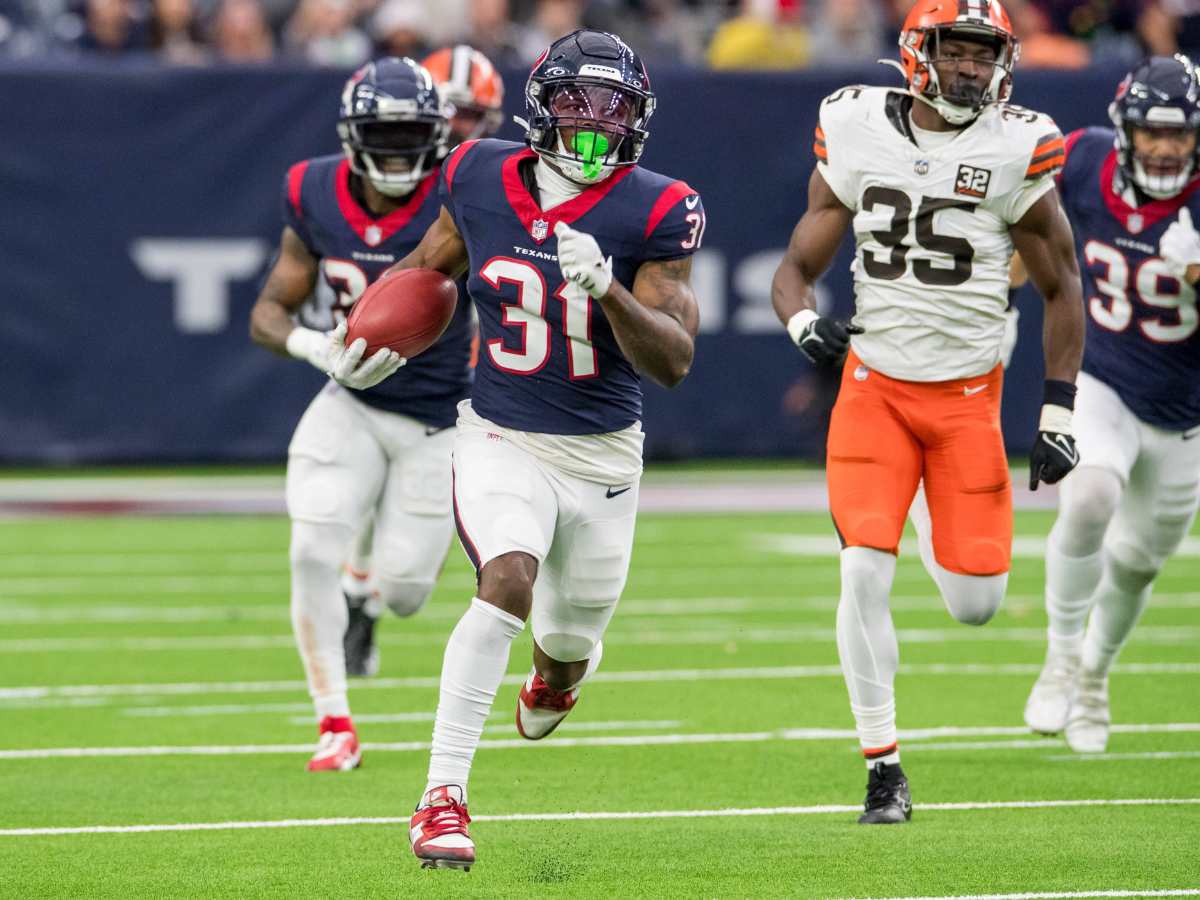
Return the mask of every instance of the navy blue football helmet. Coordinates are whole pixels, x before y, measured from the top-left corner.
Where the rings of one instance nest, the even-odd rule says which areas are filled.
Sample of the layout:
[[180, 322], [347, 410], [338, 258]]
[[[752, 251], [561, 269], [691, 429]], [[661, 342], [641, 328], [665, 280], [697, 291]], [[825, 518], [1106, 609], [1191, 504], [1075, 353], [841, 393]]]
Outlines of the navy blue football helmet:
[[368, 179], [382, 193], [393, 197], [407, 195], [436, 166], [444, 154], [448, 132], [448, 119], [431, 76], [421, 65], [409, 58], [388, 57], [365, 64], [347, 82], [342, 94], [337, 131], [353, 172]]
[[[1131, 71], [1118, 86], [1115, 98], [1109, 106], [1109, 115], [1116, 129], [1116, 146], [1119, 164], [1124, 176], [1150, 198], [1161, 199], [1179, 194], [1200, 165], [1200, 85], [1194, 65], [1185, 55], [1159, 56], [1146, 59]], [[1134, 151], [1133, 128], [1190, 131], [1197, 135], [1198, 145], [1189, 157], [1143, 159]]]
[[530, 147], [575, 182], [589, 184], [603, 180], [618, 167], [637, 164], [649, 133], [645, 127], [656, 105], [646, 68], [638, 55], [615, 34], [581, 29], [554, 42], [534, 65], [526, 85], [525, 99], [528, 116], [526, 140]]

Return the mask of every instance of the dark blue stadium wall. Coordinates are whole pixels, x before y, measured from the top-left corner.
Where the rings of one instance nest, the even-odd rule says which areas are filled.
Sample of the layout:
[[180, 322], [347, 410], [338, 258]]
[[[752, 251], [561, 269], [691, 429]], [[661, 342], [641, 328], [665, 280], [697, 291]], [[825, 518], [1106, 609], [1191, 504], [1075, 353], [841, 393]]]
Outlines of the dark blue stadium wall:
[[[280, 185], [289, 162], [338, 149], [332, 124], [343, 74], [308, 70], [177, 70], [78, 68], [28, 71], [0, 70], [0, 387], [0, 461], [41, 463], [272, 460], [283, 456], [292, 428], [321, 378], [311, 367], [276, 357], [250, 344], [245, 323], [278, 236]], [[650, 456], [820, 456], [823, 416], [833, 384], [801, 361], [769, 309], [771, 272], [804, 205], [817, 103], [823, 95], [848, 82], [888, 83], [888, 69], [876, 68], [829, 73], [738, 75], [669, 71], [653, 72], [660, 101], [644, 163], [692, 183], [704, 196], [709, 224], [693, 275], [703, 309], [703, 328], [691, 377], [673, 392], [647, 387], [646, 429]], [[1119, 70], [1079, 73], [1020, 72], [1014, 100], [1052, 114], [1064, 130], [1103, 121]], [[1029, 445], [1041, 391], [1039, 300], [1029, 292], [1020, 298], [1022, 338], [1005, 392], [1004, 421], [1009, 447], [1019, 453]], [[851, 304], [848, 245], [825, 280], [825, 302], [844, 314]], [[508, 79], [511, 106], [520, 101], [522, 73]], [[517, 137], [511, 123], [501, 136]]]

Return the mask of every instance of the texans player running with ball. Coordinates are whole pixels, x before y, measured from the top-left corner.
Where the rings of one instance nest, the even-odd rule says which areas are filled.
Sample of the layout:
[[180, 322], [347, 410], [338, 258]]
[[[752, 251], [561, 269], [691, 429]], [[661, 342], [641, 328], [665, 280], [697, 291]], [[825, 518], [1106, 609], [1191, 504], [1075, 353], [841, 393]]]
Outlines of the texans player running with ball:
[[[292, 624], [319, 724], [319, 745], [308, 765], [310, 771], [344, 771], [358, 766], [361, 755], [348, 704], [343, 642], [348, 613], [338, 576], [357, 536], [374, 520], [372, 590], [399, 615], [413, 615], [428, 599], [454, 533], [450, 512], [451, 450], [457, 403], [468, 393], [471, 328], [468, 305], [462, 301], [439, 342], [408, 364], [385, 348], [363, 361], [364, 338], [345, 346], [346, 315], [371, 282], [414, 248], [438, 214], [437, 175], [448, 124], [430, 75], [411, 59], [387, 58], [365, 66], [346, 82], [337, 129], [346, 154], [302, 161], [288, 171], [284, 185], [284, 226], [279, 253], [251, 315], [251, 335], [258, 344], [306, 361], [333, 377], [302, 416], [288, 450], [287, 503], [291, 523]], [[333, 328], [331, 333], [295, 324], [293, 318], [315, 290], [331, 304], [321, 326]]]
[[[1063, 138], [1049, 117], [1007, 104], [1018, 47], [1005, 12], [995, 0], [920, 0], [908, 14], [899, 40], [906, 90], [855, 86], [835, 92], [821, 103], [808, 203], [772, 284], [775, 309], [801, 351], [818, 364], [846, 363], [828, 437], [827, 473], [832, 516], [841, 542], [841, 595], [837, 616], [838, 649], [869, 777], [863, 824], [898, 823], [911, 818], [911, 800], [898, 749], [894, 687], [899, 651], [888, 603], [902, 528], [919, 482], [924, 482], [928, 518], [913, 508], [925, 561], [953, 618], [977, 626], [991, 619], [1003, 600], [1010, 564], [1012, 529], [1011, 489], [999, 418], [1008, 268], [1015, 244], [1045, 301], [1046, 399], [1032, 456], [1031, 486], [1059, 481], [1076, 463], [1070, 420], [1083, 339], [1080, 288], [1072, 237], [1051, 177], [1063, 161]], [[813, 287], [850, 226], [854, 231], [856, 312], [851, 326], [817, 315]]]
[[1059, 187], [1083, 265], [1089, 323], [1075, 419], [1080, 465], [1062, 484], [1058, 513], [1046, 549], [1046, 606], [1049, 618], [1047, 660], [1024, 709], [1027, 725], [1041, 733], [1065, 732], [1068, 745], [1080, 752], [1103, 752], [1110, 731], [1107, 673], [1147, 603], [1155, 576], [1189, 531], [1200, 499], [1200, 326], [1195, 287], [1200, 271], [1200, 239], [1192, 223], [1200, 214], [1200, 89], [1192, 62], [1182, 56], [1149, 58], [1121, 82], [1109, 111], [1114, 128], [1089, 128], [1070, 134]]
[[642, 60], [615, 35], [583, 30], [556, 41], [535, 64], [526, 85], [527, 145], [491, 140], [464, 143], [448, 159], [441, 176], [442, 215], [400, 267], [429, 267], [455, 277], [465, 272], [480, 323], [481, 351], [471, 400], [460, 405], [454, 452], [454, 508], [461, 541], [478, 572], [478, 591], [447, 642], [426, 788], [411, 822], [411, 847], [424, 866], [468, 868], [476, 853], [468, 832], [467, 781], [476, 747], [508, 662], [511, 643], [531, 619], [534, 642], [533, 668], [520, 691], [515, 717], [520, 734], [533, 741], [549, 735], [576, 704], [581, 685], [601, 663], [601, 639], [628, 576], [642, 463], [640, 374], [670, 388], [686, 377], [692, 361], [699, 311], [689, 280], [692, 255], [700, 246], [706, 221], [699, 195], [687, 185], [638, 167], [655, 101]]
[[[446, 154], [465, 140], [489, 136], [500, 128], [504, 90], [501, 78], [485, 55], [469, 46], [461, 44], [436, 50], [421, 63], [431, 76], [450, 122], [443, 150]], [[381, 658], [375, 640], [378, 621], [387, 605], [378, 588], [378, 578], [373, 574], [371, 561], [374, 539], [374, 522], [373, 518], [356, 539], [352, 553], [343, 568], [342, 583], [348, 610], [348, 623], [344, 639], [346, 670], [349, 676], [372, 676], [378, 672]], [[399, 616], [409, 615], [407, 603], [392, 607]], [[463, 304], [466, 309], [470, 308], [464, 299]]]

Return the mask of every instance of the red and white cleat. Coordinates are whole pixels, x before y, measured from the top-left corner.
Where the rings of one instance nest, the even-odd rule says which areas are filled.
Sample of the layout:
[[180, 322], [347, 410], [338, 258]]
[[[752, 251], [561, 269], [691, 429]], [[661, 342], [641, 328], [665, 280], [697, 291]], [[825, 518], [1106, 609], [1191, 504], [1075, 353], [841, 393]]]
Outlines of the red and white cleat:
[[455, 784], [431, 788], [425, 795], [410, 820], [410, 843], [423, 868], [459, 868], [467, 872], [475, 861], [475, 846], [468, 833], [467, 826], [471, 820], [463, 801], [463, 789]]
[[306, 766], [309, 772], [334, 771], [351, 771], [361, 764], [361, 750], [350, 718], [326, 716], [322, 719], [319, 727], [320, 733], [318, 749]]
[[568, 691], [557, 691], [548, 686], [536, 670], [527, 679], [519, 694], [516, 713], [516, 726], [521, 736], [530, 740], [538, 740], [552, 733], [575, 705], [579, 692], [578, 686]]

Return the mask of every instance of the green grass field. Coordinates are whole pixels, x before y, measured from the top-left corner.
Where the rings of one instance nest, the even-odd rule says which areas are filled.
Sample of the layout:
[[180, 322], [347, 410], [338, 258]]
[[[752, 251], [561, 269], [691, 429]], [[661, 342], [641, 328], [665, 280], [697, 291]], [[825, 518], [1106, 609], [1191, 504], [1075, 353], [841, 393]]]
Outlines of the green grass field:
[[[287, 522], [281, 518], [35, 519], [0, 523], [0, 897], [911, 897], [1059, 892], [1200, 892], [1200, 566], [1194, 537], [1160, 577], [1157, 594], [1111, 681], [1116, 732], [1106, 755], [1081, 760], [1058, 741], [1022, 733], [1021, 709], [1043, 653], [1039, 540], [1050, 526], [1049, 513], [1018, 513], [1018, 547], [1006, 610], [982, 630], [958, 625], [944, 612], [914, 552], [902, 556], [894, 595], [904, 669], [897, 686], [904, 761], [914, 793], [914, 820], [902, 827], [864, 829], [853, 822], [866, 785], [834, 646], [837, 559], [804, 535], [829, 537], [828, 517], [813, 515], [643, 516], [628, 590], [606, 639], [605, 664], [562, 729], [542, 744], [521, 743], [511, 722], [518, 682], [529, 665], [529, 635], [519, 640], [471, 779], [479, 862], [470, 872], [420, 870], [410, 853], [404, 824], [422, 788], [443, 643], [472, 590], [472, 577], [457, 544], [432, 604], [417, 619], [383, 621], [381, 677], [352, 685], [351, 702], [367, 752], [355, 773], [312, 776], [303, 770], [316, 733], [287, 619]], [[18, 833], [29, 830], [200, 824], [220, 827], [134, 832]]]

